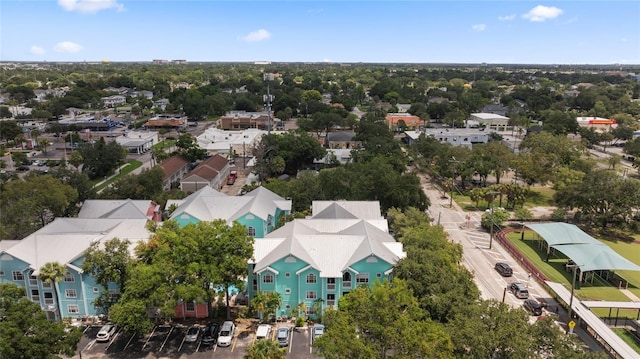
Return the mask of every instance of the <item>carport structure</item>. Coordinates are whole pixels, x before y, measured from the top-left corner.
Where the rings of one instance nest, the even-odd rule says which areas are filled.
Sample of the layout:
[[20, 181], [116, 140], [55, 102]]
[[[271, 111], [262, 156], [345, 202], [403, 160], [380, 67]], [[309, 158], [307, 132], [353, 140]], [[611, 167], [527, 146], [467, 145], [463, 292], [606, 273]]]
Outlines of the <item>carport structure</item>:
[[[602, 271], [606, 271], [604, 279], [609, 280], [610, 274], [620, 270], [640, 271], [640, 267], [617, 253], [607, 245], [592, 237], [574, 225], [558, 222], [559, 223], [526, 224], [525, 226], [538, 234], [547, 244], [547, 262], [552, 249], [562, 253], [573, 262], [572, 264], [578, 268], [580, 275], [578, 283], [582, 282], [583, 273], [590, 272], [594, 277], [597, 271], [602, 275]], [[626, 287], [627, 283], [620, 278], [619, 287]]]

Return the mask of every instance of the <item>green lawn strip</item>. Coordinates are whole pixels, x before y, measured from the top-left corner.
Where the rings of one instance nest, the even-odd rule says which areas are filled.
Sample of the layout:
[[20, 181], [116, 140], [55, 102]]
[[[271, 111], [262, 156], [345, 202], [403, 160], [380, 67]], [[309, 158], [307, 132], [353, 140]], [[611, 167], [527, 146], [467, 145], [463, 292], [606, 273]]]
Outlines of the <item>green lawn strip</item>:
[[[128, 160], [126, 165], [122, 169], [119, 174], [108, 179], [108, 180], [101, 183], [97, 186], [94, 185], [97, 192], [104, 188], [108, 186], [112, 183], [129, 174], [138, 168], [142, 166], [142, 162], [135, 160]], [[96, 183], [100, 182], [99, 179]]]
[[530, 187], [531, 193], [526, 199], [525, 206], [531, 205], [534, 206], [550, 206], [554, 205], [553, 196], [556, 191], [551, 188], [547, 187]]
[[640, 344], [637, 338], [631, 333], [627, 330], [623, 328], [613, 328], [613, 331], [625, 342], [632, 348], [637, 352], [640, 353]]
[[164, 150], [172, 147], [175, 146], [176, 140], [167, 140], [169, 139], [161, 141], [160, 142], [152, 146], [152, 149], [159, 150]]

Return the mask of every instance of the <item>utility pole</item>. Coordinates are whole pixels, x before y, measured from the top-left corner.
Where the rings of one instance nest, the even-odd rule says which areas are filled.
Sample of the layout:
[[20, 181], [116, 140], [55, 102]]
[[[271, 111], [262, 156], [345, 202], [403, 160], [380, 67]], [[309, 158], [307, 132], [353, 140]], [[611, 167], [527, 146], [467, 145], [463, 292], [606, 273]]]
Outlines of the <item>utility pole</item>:
[[266, 80], [267, 84], [267, 93], [263, 98], [266, 105], [267, 111], [267, 125], [268, 133], [270, 136], [271, 126], [271, 104], [274, 99], [274, 97], [270, 95], [270, 89], [269, 84], [274, 78], [274, 74], [272, 73], [264, 73], [263, 76], [265, 82]]

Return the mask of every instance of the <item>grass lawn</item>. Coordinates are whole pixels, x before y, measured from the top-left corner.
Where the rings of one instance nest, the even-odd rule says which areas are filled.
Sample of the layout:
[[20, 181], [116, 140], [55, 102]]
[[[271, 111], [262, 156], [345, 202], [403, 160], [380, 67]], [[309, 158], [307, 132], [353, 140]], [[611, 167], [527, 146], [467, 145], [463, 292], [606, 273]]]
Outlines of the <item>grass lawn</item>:
[[[97, 192], [108, 186], [112, 183], [129, 174], [138, 168], [142, 166], [142, 162], [135, 160], [128, 160], [126, 165], [122, 169], [119, 174], [109, 178], [107, 181], [100, 183], [101, 180], [94, 180], [94, 186]], [[101, 183], [98, 185], [96, 184]]]
[[555, 205], [553, 200], [553, 196], [556, 191], [549, 187], [530, 187], [531, 192], [526, 201], [525, 206], [529, 205], [536, 206], [551, 206]]
[[637, 352], [640, 353], [640, 344], [639, 342], [634, 335], [625, 329], [623, 328], [614, 328], [613, 331], [621, 338], [632, 348]]
[[[524, 240], [520, 240], [520, 233], [510, 233], [508, 239], [538, 268], [552, 281], [565, 284], [568, 289], [571, 285], [572, 276], [571, 272], [567, 272], [565, 266], [567, 258], [559, 252], [552, 252], [549, 261], [545, 261], [546, 255], [543, 244], [537, 237], [533, 231], [526, 231]], [[575, 290], [576, 297], [582, 300], [630, 301], [630, 299], [614, 286], [607, 282], [596, 276], [592, 279], [589, 274], [588, 283], [584, 283], [581, 288]], [[636, 318], [637, 311], [633, 310], [620, 310], [619, 315]], [[603, 308], [601, 309], [594, 309], [593, 312], [600, 316], [609, 316], [609, 308]], [[638, 280], [638, 272], [620, 272], [620, 274], [631, 274], [632, 283]], [[633, 251], [640, 251], [640, 245], [634, 244], [637, 248], [618, 247]], [[632, 288], [635, 284], [631, 284], [629, 288], [635, 293], [639, 287]], [[602, 241], [608, 244], [609, 241]]]
[[174, 146], [175, 146], [176, 140], [164, 140], [152, 146], [152, 149], [163, 150], [170, 148]]

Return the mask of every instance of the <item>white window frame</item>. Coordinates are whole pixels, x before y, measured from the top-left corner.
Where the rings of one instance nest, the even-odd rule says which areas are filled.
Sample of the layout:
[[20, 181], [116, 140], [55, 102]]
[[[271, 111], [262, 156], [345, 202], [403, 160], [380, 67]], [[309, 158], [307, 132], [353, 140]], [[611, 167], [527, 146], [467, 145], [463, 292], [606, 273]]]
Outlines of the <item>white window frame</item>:
[[[334, 278], [327, 278], [327, 290], [335, 290], [336, 288], [336, 279]], [[332, 280], [333, 282], [331, 283], [328, 281]]]
[[[261, 281], [265, 284], [273, 284], [275, 280], [275, 276], [271, 273], [265, 273], [262, 277], [263, 280]], [[266, 280], [269, 279], [271, 280]]]
[[255, 237], [256, 233], [256, 228], [255, 228], [251, 226], [250, 226], [248, 227], [247, 228], [247, 235], [253, 237]]
[[316, 300], [317, 298], [317, 291], [313, 290], [308, 290], [310, 291], [306, 291], [305, 296], [306, 299], [309, 300]]
[[291, 294], [291, 289], [289, 288], [285, 288], [285, 294]]
[[185, 302], [185, 310], [188, 312], [194, 312], [196, 308], [196, 305], [194, 301], [189, 301]]
[[51, 287], [51, 282], [42, 281], [41, 284], [42, 282], [42, 287], [45, 288], [51, 288], [52, 286]]
[[92, 290], [93, 293], [99, 293], [99, 288], [97, 287], [93, 287]]
[[317, 282], [317, 276], [313, 273], [311, 273], [306, 276], [306, 283], [309, 284], [316, 284]]
[[[40, 293], [38, 289], [31, 289], [30, 292], [30, 299], [34, 302], [40, 302]], [[35, 291], [35, 296], [34, 294]]]
[[[54, 304], [53, 292], [44, 292], [43, 294], [44, 302], [45, 304], [50, 305]], [[51, 295], [50, 296], [50, 298], [47, 298], [47, 294]]]
[[64, 282], [75, 282], [75, 278], [71, 272], [66, 272], [66, 273], [64, 277]]
[[77, 293], [76, 289], [65, 289], [65, 297], [68, 298], [77, 298]]
[[79, 305], [75, 304], [70, 304], [68, 305], [67, 306], [67, 312], [70, 314], [79, 314]]
[[13, 281], [24, 281], [24, 273], [19, 271], [12, 271], [12, 277]]
[[356, 275], [356, 285], [365, 284], [369, 284], [369, 273], [360, 273]]
[[30, 275], [29, 278], [29, 285], [32, 286], [37, 286], [38, 284], [38, 278], [36, 276]]

